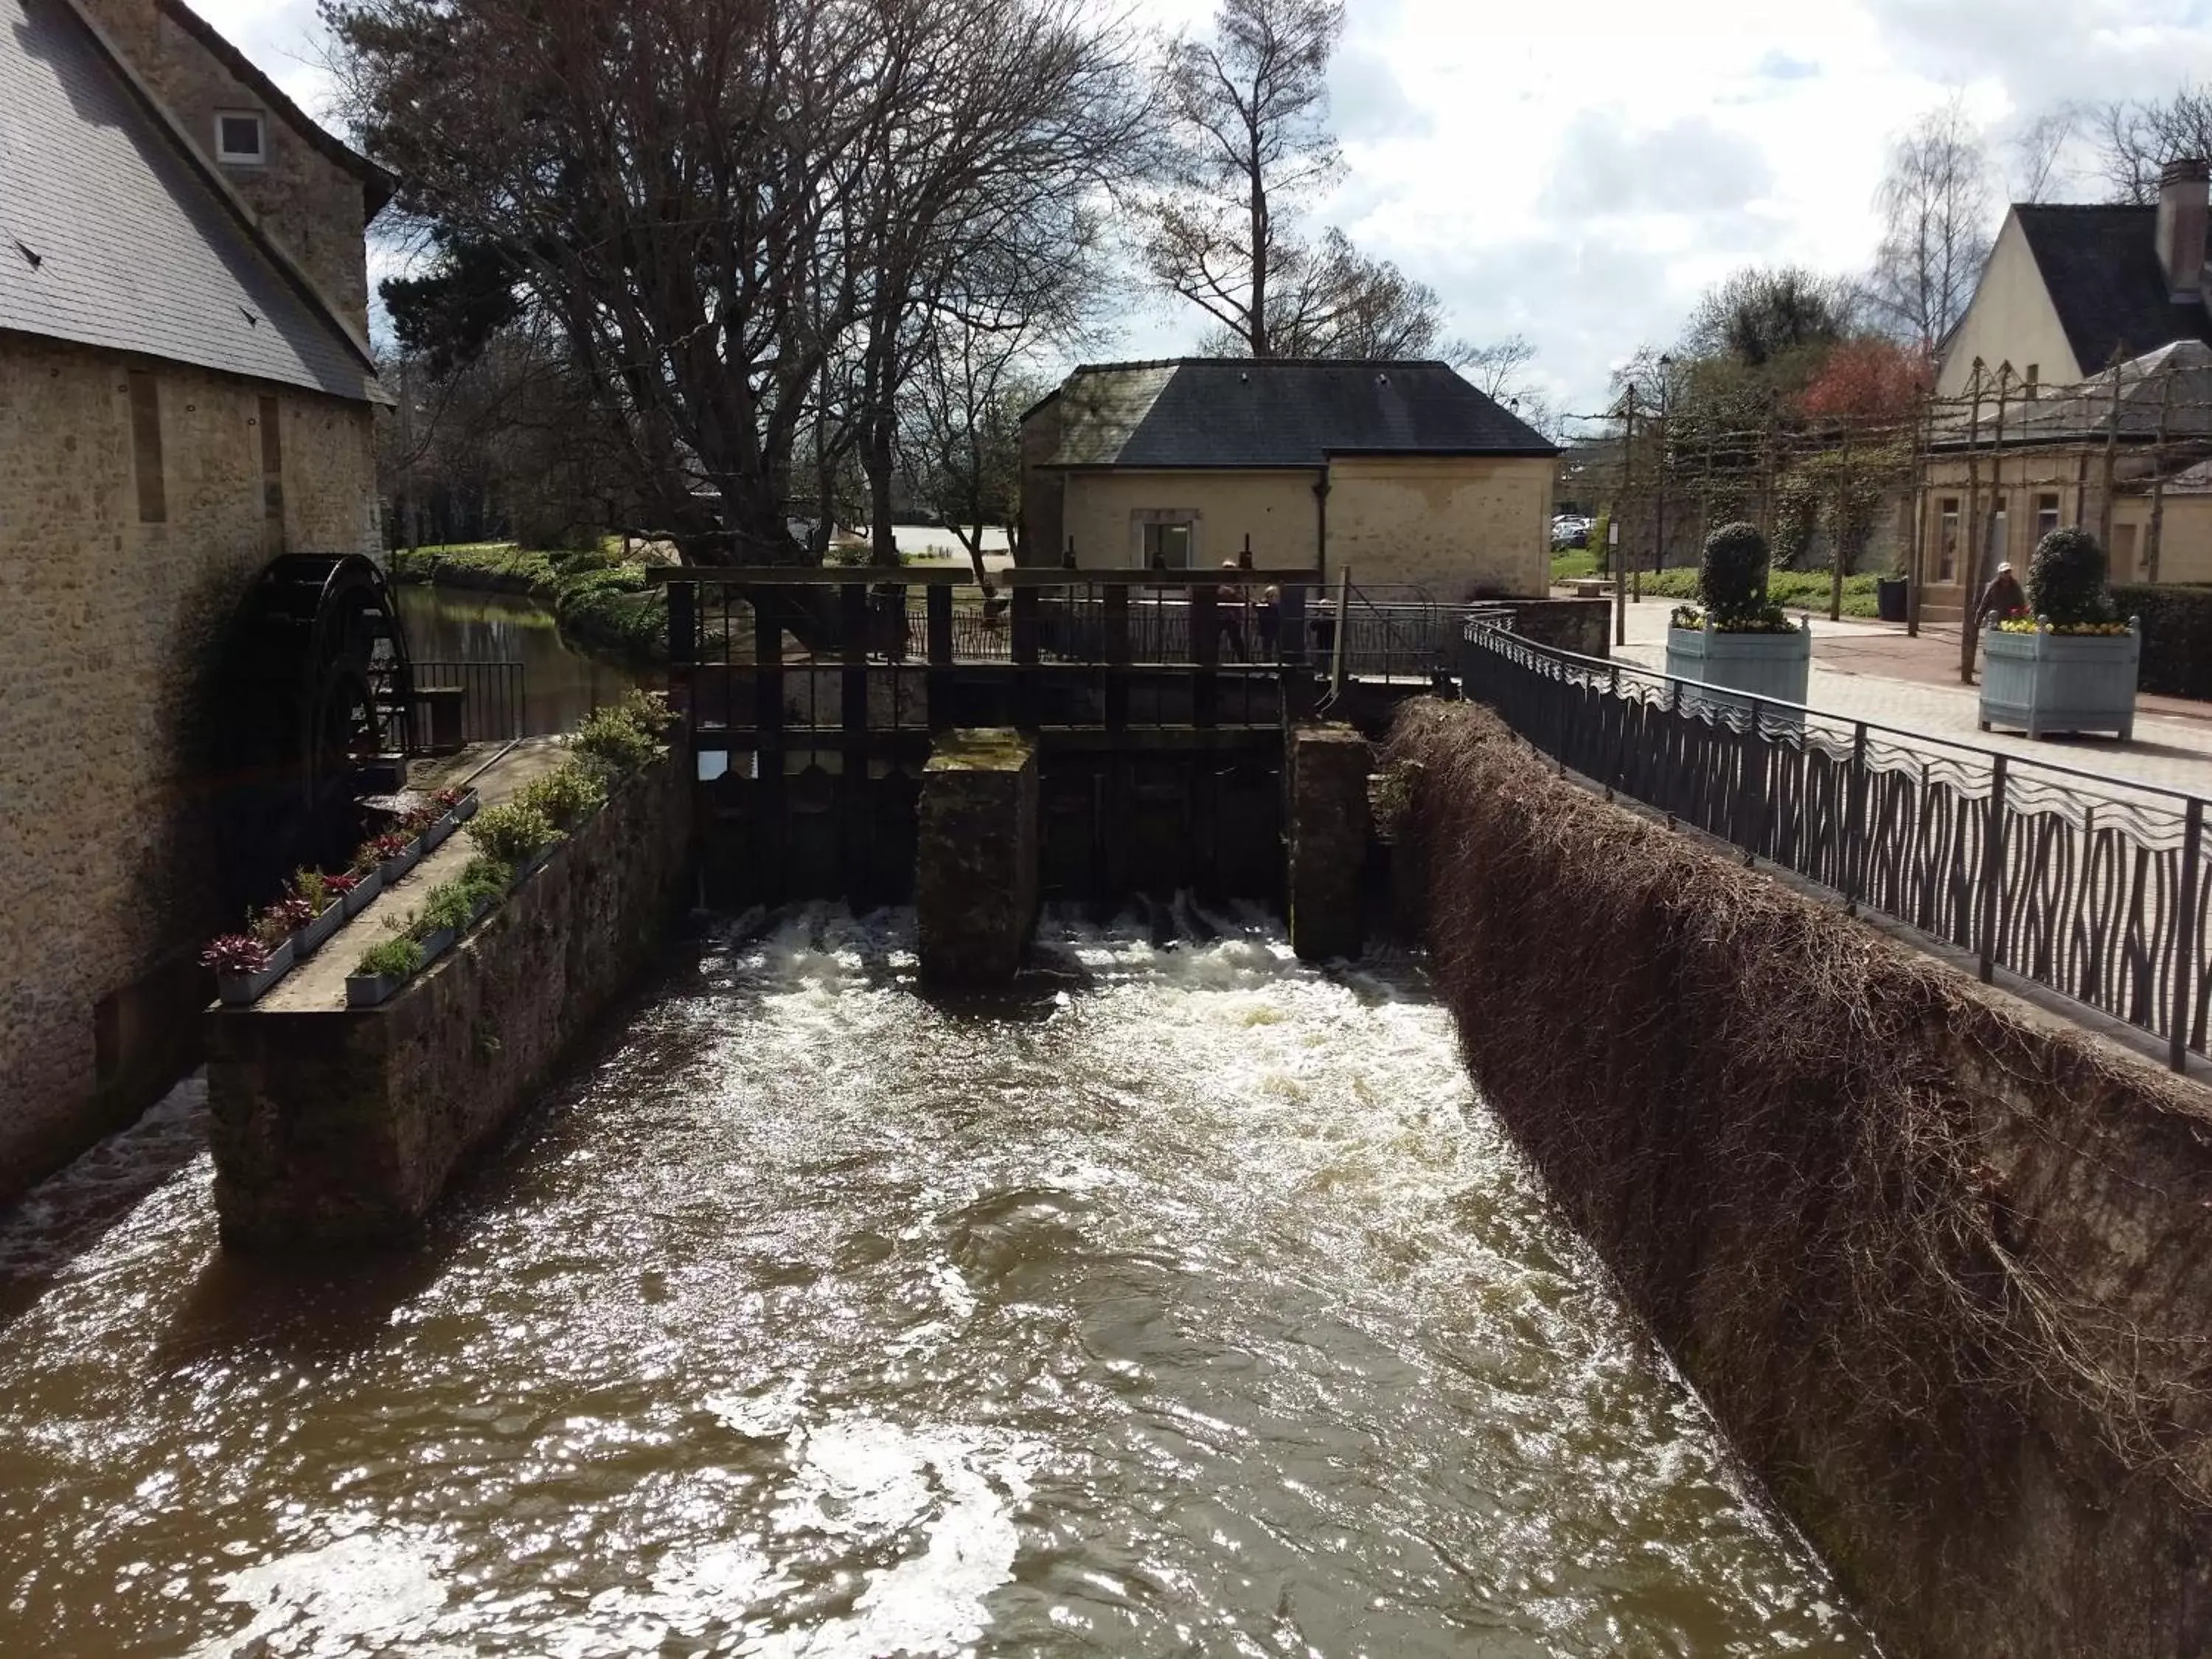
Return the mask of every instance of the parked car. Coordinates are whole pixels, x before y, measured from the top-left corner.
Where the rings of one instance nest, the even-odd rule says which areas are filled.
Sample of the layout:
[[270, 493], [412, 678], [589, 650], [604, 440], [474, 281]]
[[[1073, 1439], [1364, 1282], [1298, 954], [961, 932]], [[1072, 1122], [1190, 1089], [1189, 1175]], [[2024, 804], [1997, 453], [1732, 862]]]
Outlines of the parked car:
[[1589, 519], [1571, 514], [1561, 514], [1555, 517], [1552, 524], [1551, 544], [1554, 551], [1584, 545], [1593, 522]]

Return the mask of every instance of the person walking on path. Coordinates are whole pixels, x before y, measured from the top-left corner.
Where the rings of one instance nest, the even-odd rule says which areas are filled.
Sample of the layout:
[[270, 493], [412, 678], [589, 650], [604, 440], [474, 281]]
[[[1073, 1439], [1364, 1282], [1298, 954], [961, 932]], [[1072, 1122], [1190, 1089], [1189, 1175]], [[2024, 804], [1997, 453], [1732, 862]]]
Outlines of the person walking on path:
[[1992, 618], [2002, 621], [2027, 609], [2027, 596], [2009, 562], [2001, 562], [1977, 603], [1973, 624], [1978, 632], [1985, 622]]

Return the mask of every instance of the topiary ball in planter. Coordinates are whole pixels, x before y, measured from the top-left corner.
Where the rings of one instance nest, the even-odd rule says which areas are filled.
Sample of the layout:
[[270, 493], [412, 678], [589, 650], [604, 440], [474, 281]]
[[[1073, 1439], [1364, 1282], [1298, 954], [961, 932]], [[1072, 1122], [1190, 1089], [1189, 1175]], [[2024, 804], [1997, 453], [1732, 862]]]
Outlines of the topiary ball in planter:
[[1709, 620], [1716, 628], [1751, 620], [1765, 609], [1769, 556], [1766, 542], [1756, 526], [1746, 521], [1726, 525], [1711, 533], [1705, 544], [1698, 586]]
[[2094, 536], [2079, 526], [2064, 526], [2048, 532], [2039, 543], [2032, 556], [2026, 586], [2031, 614], [2060, 629], [2112, 621], [2113, 611], [2106, 585], [2107, 557]]

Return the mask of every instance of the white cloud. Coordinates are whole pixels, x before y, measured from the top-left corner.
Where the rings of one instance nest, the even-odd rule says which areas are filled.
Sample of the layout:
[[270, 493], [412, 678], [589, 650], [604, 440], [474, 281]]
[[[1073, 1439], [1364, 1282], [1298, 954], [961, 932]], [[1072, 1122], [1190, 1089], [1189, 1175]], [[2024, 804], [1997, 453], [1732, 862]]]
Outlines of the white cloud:
[[[1349, 0], [1348, 33], [1331, 76], [1349, 171], [1324, 216], [1443, 294], [1459, 333], [1480, 340], [1521, 331], [1534, 340], [1550, 388], [1569, 409], [1595, 408], [1610, 367], [1642, 343], [1671, 342], [1700, 289], [1745, 261], [1786, 261], [1844, 273], [1863, 268], [1876, 239], [1871, 204], [1889, 141], [1920, 112], [1958, 91], [1995, 140], [2051, 104], [2163, 94], [2186, 82], [2212, 81], [2212, 0], [1826, 0], [1820, 5], [1778, 6], [1767, 0], [1587, 0], [1573, 10], [1457, 0]], [[330, 107], [311, 0], [197, 0], [199, 9], [312, 112]], [[1203, 319], [1136, 307], [1121, 343], [1132, 355], [1188, 349]], [[1203, 28], [1211, 0], [1137, 0], [1141, 14], [1164, 28]]]

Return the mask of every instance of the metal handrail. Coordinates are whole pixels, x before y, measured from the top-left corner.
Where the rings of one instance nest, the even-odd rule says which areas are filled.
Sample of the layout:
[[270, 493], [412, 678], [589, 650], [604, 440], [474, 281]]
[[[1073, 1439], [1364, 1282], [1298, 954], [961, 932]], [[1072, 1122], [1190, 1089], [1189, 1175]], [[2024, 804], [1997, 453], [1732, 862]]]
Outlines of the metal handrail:
[[1524, 739], [1596, 783], [1841, 893], [1848, 908], [1878, 912], [1976, 956], [1985, 982], [2000, 969], [2164, 1040], [2173, 1069], [2205, 1053], [2212, 1012], [2212, 905], [2202, 868], [2207, 800], [2179, 790], [2102, 775], [1546, 647], [1477, 617], [1464, 626], [1462, 680], [1469, 698], [1491, 703]]
[[[2100, 786], [2160, 797], [2181, 804], [2210, 799], [2157, 784], [2120, 778], [2012, 753], [1990, 746], [1827, 711], [1778, 698], [1740, 693], [1730, 695], [1779, 716], [1812, 716], [1820, 720], [1863, 727], [1869, 732], [1893, 736], [1912, 743], [1946, 748], [1986, 761], [2005, 759], [2012, 768], [2026, 767]], [[1705, 683], [1676, 677], [1632, 662], [1589, 657], [1538, 642], [1474, 614], [1463, 622], [1462, 638], [1472, 641], [1479, 630], [1500, 635], [1532, 654], [1588, 671], [1604, 680], [1634, 679], [1689, 691], [1693, 702], [1701, 700], [1724, 709]]]

